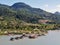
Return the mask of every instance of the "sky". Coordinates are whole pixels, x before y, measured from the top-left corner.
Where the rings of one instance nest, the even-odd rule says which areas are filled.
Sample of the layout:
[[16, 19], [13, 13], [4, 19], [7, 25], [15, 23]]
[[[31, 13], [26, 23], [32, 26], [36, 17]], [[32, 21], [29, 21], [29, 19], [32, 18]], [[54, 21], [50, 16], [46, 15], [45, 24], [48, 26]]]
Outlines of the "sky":
[[17, 2], [23, 2], [31, 6], [32, 7], [43, 9], [43, 10], [54, 13], [54, 12], [59, 11], [60, 13], [60, 0], [0, 0], [0, 4], [3, 4], [10, 5], [10, 6]]

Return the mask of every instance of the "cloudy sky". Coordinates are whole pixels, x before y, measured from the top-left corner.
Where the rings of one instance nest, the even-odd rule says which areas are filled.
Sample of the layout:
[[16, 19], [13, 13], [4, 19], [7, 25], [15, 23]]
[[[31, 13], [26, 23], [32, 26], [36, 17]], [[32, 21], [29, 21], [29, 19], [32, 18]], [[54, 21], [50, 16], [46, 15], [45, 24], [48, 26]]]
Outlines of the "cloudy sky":
[[11, 5], [17, 2], [23, 2], [33, 7], [40, 8], [49, 12], [55, 13], [53, 12], [59, 11], [60, 13], [60, 0], [0, 0], [1, 5], [2, 4]]

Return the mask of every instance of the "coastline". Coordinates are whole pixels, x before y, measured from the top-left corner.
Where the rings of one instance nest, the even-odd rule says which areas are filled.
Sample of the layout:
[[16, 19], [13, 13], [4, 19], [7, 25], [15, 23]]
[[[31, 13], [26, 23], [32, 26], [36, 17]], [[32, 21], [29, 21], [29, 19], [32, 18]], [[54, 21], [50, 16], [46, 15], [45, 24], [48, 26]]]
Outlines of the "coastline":
[[21, 30], [15, 31], [17, 30], [13, 31], [0, 31], [0, 35], [17, 35], [28, 34], [39, 34], [40, 35], [48, 33], [47, 31], [43, 31], [37, 30], [32, 31], [26, 30]]

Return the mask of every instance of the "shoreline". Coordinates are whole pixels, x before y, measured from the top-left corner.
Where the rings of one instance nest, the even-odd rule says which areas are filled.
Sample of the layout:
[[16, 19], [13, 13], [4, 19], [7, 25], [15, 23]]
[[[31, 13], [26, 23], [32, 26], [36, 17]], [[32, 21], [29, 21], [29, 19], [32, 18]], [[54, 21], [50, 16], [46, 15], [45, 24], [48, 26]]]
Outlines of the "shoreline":
[[5, 31], [4, 33], [1, 33], [2, 32], [4, 31], [0, 31], [0, 36], [1, 35], [22, 35], [23, 33], [28, 34], [45, 34], [49, 32], [50, 31], [60, 31], [60, 30], [49, 30], [44, 32], [40, 31], [36, 32], [38, 31], [33, 31], [23, 32], [25, 31], [21, 32], [13, 32], [15, 31], [10, 32], [10, 33]]
[[9, 31], [11, 32], [7, 31], [0, 31], [0, 35], [17, 35], [28, 34], [41, 34], [39, 35], [44, 34], [49, 33], [46, 31], [39, 31], [41, 30], [34, 31], [25, 31], [21, 30], [23, 31]]

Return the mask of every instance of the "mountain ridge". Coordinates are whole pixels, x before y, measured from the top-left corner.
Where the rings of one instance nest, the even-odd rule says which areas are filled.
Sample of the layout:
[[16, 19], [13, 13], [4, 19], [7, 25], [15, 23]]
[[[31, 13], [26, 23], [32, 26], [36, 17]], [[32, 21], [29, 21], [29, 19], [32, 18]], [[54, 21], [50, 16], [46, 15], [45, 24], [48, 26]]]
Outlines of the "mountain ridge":
[[[60, 23], [60, 20], [59, 20], [60, 16], [57, 16], [57, 14], [50, 13], [39, 8], [34, 8], [22, 2], [18, 2], [16, 3], [11, 6], [6, 5], [2, 4], [0, 6], [0, 16], [4, 17], [6, 21], [8, 19], [9, 21], [11, 17], [12, 19], [11, 20], [15, 19], [16, 20], [21, 20], [28, 23], [39, 23], [37, 22], [41, 19], [49, 20], [53, 21], [57, 23]], [[59, 21], [57, 21], [58, 19]], [[7, 19], [6, 20], [6, 18], [7, 18]]]

